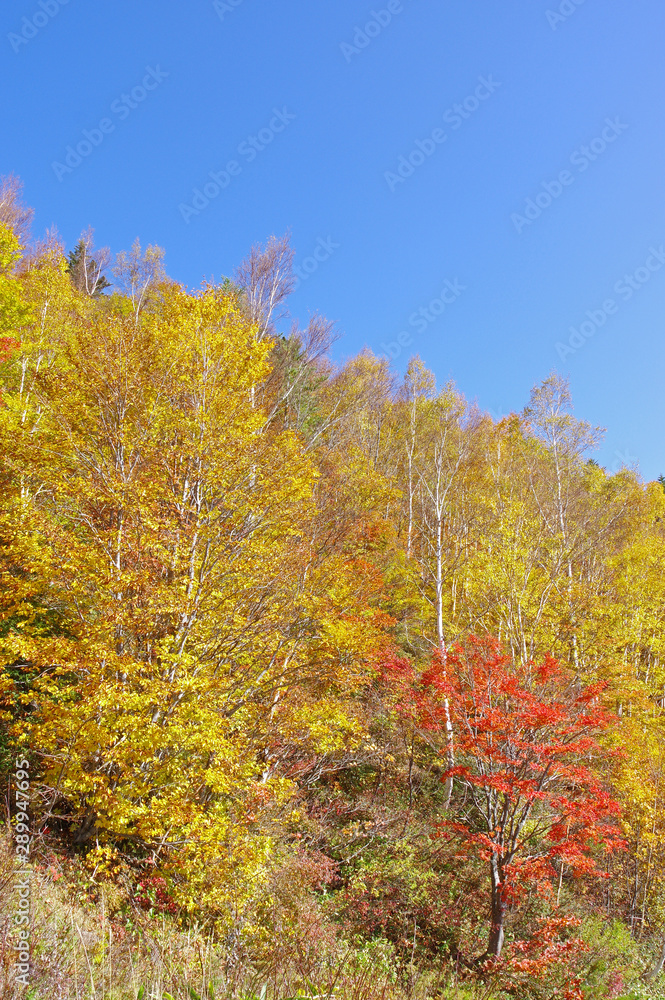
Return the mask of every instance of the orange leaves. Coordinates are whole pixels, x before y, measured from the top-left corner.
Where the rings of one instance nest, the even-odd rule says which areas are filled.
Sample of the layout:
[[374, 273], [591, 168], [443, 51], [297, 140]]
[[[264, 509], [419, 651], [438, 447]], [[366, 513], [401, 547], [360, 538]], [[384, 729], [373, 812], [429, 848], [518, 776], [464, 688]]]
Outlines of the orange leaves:
[[0, 337], [0, 361], [2, 361], [8, 356], [11, 351], [19, 346], [18, 340], [8, 337]]
[[573, 917], [559, 916], [542, 919], [527, 940], [517, 940], [512, 943], [511, 954], [502, 964], [503, 977], [515, 988], [522, 984], [526, 986], [529, 982], [555, 978], [557, 971], [566, 981], [556, 993], [565, 1000], [584, 1000], [581, 979], [570, 975], [570, 971], [575, 965], [575, 961], [589, 949], [574, 933], [581, 922]]
[[503, 924], [508, 903], [515, 905], [533, 890], [547, 892], [564, 864], [569, 875], [592, 877], [601, 874], [598, 854], [614, 852], [623, 846], [616, 824], [619, 808], [597, 777], [594, 767], [607, 755], [597, 739], [613, 720], [597, 703], [602, 686], [575, 692], [571, 679], [550, 656], [541, 664], [517, 664], [502, 653], [496, 640], [471, 637], [465, 645], [438, 651], [418, 683], [408, 662], [393, 658], [384, 665], [384, 678], [400, 696], [400, 710], [439, 741], [439, 751], [448, 764], [440, 780], [453, 781], [459, 793], [442, 825], [473, 848], [490, 866], [492, 890], [492, 924], [488, 954], [499, 956], [503, 940]]

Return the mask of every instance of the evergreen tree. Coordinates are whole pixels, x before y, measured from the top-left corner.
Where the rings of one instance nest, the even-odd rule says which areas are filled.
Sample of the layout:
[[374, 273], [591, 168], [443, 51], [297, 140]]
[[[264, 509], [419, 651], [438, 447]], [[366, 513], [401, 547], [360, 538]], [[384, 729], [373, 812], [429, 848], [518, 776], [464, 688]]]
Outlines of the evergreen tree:
[[67, 266], [73, 286], [81, 293], [96, 297], [103, 293], [110, 285], [103, 272], [109, 261], [109, 252], [103, 249], [93, 258], [92, 253], [94, 249], [91, 232], [82, 235], [73, 251], [69, 253]]

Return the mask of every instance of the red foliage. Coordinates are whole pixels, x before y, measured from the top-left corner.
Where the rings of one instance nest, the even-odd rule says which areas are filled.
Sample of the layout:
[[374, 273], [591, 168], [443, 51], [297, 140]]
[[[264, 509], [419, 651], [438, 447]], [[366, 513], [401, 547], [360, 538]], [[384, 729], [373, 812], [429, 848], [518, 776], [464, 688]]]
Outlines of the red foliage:
[[[570, 968], [575, 957], [588, 950], [588, 946], [567, 932], [581, 924], [579, 920], [569, 917], [551, 917], [541, 921], [538, 929], [526, 940], [515, 941], [512, 946], [513, 954], [505, 966], [508, 975], [514, 979], [520, 975], [527, 981], [541, 979], [556, 967]], [[563, 995], [570, 1000], [583, 1000], [579, 980], [574, 980]]]
[[168, 892], [166, 880], [158, 876], [143, 877], [137, 884], [134, 902], [144, 909], [173, 914], [177, 914], [178, 908], [175, 902]]
[[[8, 357], [12, 351], [20, 346], [19, 342], [12, 338], [0, 336], [0, 364]], [[0, 392], [0, 404], [2, 400], [2, 396]]]
[[[443, 836], [460, 839], [490, 865], [492, 923], [487, 955], [497, 957], [501, 951], [507, 906], [518, 904], [528, 892], [548, 896], [563, 869], [572, 876], [600, 876], [599, 857], [623, 846], [616, 823], [619, 807], [598, 778], [596, 765], [609, 755], [597, 738], [613, 719], [600, 705], [601, 684], [581, 689], [550, 655], [540, 664], [515, 664], [494, 639], [481, 640], [471, 637], [468, 644], [437, 654], [418, 685], [414, 683], [413, 670], [406, 661], [394, 659], [384, 665], [384, 674], [400, 697], [400, 710], [430, 734], [441, 734], [441, 752], [448, 760], [454, 754], [454, 764], [443, 773], [442, 781], [453, 777], [460, 792], [455, 818], [448, 815], [442, 823]], [[445, 728], [452, 721], [452, 745]]]

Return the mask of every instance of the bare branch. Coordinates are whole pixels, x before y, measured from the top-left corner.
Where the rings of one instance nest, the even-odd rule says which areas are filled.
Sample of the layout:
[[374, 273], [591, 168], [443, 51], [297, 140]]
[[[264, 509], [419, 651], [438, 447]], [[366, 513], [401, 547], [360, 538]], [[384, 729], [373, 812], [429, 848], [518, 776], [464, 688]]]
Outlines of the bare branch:
[[251, 321], [257, 324], [259, 339], [273, 334], [275, 321], [286, 315], [287, 311], [282, 305], [293, 290], [295, 283], [293, 269], [294, 251], [290, 243], [290, 236], [286, 234], [279, 238], [271, 236], [265, 246], [257, 244], [252, 247], [248, 256], [235, 271], [234, 280], [242, 288]]

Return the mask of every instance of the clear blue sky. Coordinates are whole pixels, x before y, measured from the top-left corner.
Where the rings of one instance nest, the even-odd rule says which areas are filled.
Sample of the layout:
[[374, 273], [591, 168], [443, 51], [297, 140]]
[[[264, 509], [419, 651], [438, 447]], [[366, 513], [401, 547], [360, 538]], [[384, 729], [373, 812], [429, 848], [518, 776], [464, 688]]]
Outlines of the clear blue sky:
[[[254, 242], [290, 229], [299, 260], [312, 270], [292, 298], [292, 313], [303, 321], [317, 309], [336, 321], [342, 335], [334, 350], [339, 361], [367, 346], [377, 353], [410, 337], [393, 362], [402, 371], [410, 353], [419, 353], [442, 382], [452, 378], [466, 395], [496, 415], [523, 407], [531, 386], [555, 367], [570, 375], [577, 414], [608, 429], [599, 460], [610, 468], [637, 460], [647, 479], [664, 472], [665, 184], [664, 81], [665, 7], [661, 1], [487, 0], [376, 0], [272, 0], [138, 0], [13, 0], [0, 10], [1, 173], [19, 173], [39, 231], [54, 223], [70, 248], [87, 225], [116, 252], [137, 238], [165, 246], [168, 273], [190, 287], [229, 274]], [[195, 214], [184, 209], [206, 182], [213, 197]], [[216, 194], [210, 171], [228, 185]]]

